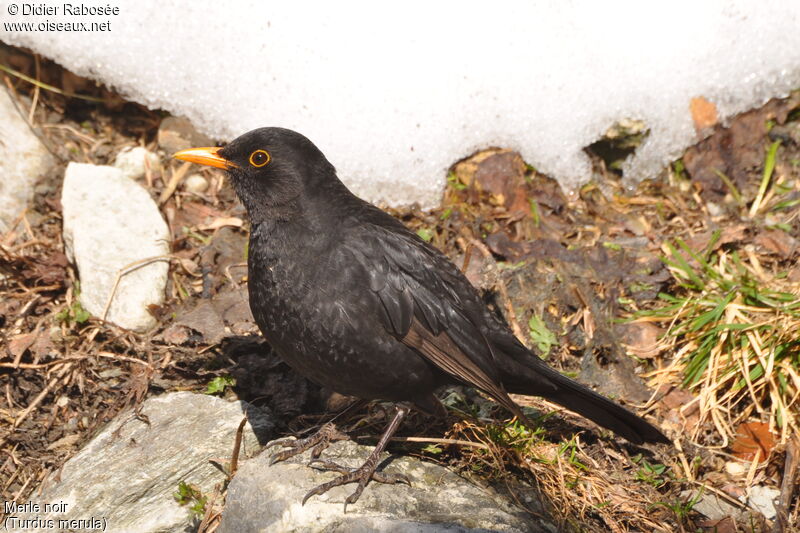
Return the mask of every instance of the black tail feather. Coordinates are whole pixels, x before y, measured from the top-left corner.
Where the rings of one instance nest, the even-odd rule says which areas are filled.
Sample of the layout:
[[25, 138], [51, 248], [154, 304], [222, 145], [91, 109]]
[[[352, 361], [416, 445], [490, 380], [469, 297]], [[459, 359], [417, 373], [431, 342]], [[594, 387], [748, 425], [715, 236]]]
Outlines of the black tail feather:
[[[660, 430], [642, 418], [583, 385], [563, 375], [537, 360], [536, 369], [526, 367], [524, 372], [515, 375], [503, 382], [509, 393], [541, 396], [589, 419], [601, 426], [608, 429], [635, 444], [650, 443], [669, 443], [670, 441]], [[525, 379], [525, 373], [533, 379]]]

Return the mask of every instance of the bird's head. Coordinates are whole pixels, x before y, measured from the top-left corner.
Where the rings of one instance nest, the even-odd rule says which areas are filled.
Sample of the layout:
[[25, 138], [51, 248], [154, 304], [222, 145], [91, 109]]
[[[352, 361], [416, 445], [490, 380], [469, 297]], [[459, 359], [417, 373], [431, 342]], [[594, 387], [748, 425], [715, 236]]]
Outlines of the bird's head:
[[288, 129], [272, 127], [266, 127], [253, 130], [240, 136], [224, 147], [210, 147], [194, 148], [177, 152], [172, 156], [178, 159], [223, 169], [226, 171], [239, 197], [246, 208], [253, 222], [259, 222], [271, 218], [283, 218], [298, 213], [302, 208], [302, 198], [322, 192], [328, 188], [342, 186], [335, 173], [335, 169], [316, 146], [303, 135]]

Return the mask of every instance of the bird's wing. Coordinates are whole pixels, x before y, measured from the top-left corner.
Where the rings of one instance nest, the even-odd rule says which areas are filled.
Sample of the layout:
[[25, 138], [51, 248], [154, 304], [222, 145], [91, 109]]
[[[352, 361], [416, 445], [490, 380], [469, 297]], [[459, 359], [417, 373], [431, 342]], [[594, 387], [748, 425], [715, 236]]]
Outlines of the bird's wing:
[[521, 418], [525, 418], [520, 409], [509, 397], [501, 382], [490, 346], [481, 327], [483, 321], [483, 305], [476, 291], [450, 261], [437, 250], [403, 227], [375, 225], [370, 224], [359, 233], [356, 246], [351, 248], [367, 275], [371, 292], [380, 302], [385, 327], [402, 342], [415, 350], [438, 368], [460, 381], [481, 389]]

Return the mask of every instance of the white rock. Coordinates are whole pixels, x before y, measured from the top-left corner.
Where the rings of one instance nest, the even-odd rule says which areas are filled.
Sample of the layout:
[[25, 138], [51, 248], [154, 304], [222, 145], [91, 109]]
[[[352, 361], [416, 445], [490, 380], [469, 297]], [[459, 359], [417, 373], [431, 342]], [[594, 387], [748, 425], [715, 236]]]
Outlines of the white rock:
[[21, 116], [10, 96], [5, 88], [0, 88], [0, 233], [4, 233], [32, 199], [36, 181], [52, 169], [55, 160], [42, 143], [32, 131], [29, 125]]
[[208, 189], [209, 185], [208, 180], [204, 177], [198, 174], [192, 174], [185, 178], [183, 185], [185, 190], [189, 192], [193, 192], [200, 193], [204, 192]]
[[159, 165], [160, 161], [158, 156], [143, 147], [138, 146], [124, 149], [116, 156], [113, 167], [120, 169], [125, 177], [135, 180], [145, 176], [147, 167], [154, 169]]
[[763, 514], [767, 520], [773, 520], [776, 516], [775, 502], [780, 495], [780, 489], [757, 485], [751, 488], [747, 504], [753, 509]]
[[[517, 0], [490, 7], [478, 0], [454, 1], [410, 0], [400, 3], [325, 2], [280, 2], [196, 0], [187, 18], [185, 2], [157, 0], [117, 3], [119, 14], [106, 16], [8, 15], [8, 7], [17, 0], [0, 0], [0, 40], [26, 47], [54, 59], [79, 74], [96, 78], [140, 103], [187, 117], [212, 138], [230, 139], [258, 126], [283, 126], [302, 132], [318, 145], [340, 171], [340, 177], [361, 196], [394, 204], [418, 201], [425, 207], [439, 202], [447, 167], [480, 147], [501, 146], [518, 150], [529, 163], [574, 189], [592, 173], [584, 148], [596, 140], [614, 123], [627, 118], [642, 120], [651, 132], [624, 169], [626, 180], [650, 177], [697, 139], [690, 112], [690, 99], [701, 95], [716, 105], [721, 120], [800, 86], [800, 2], [793, 0], [683, 0], [647, 2], [623, 0], [609, 2]], [[26, 31], [9, 23], [36, 23], [110, 23], [109, 31]], [[109, 5], [107, 0], [82, 0], [81, 5]]]
[[164, 256], [169, 253], [170, 235], [166, 224], [147, 191], [113, 167], [74, 163], [70, 163], [66, 170], [62, 194], [64, 238], [67, 255], [77, 265], [81, 284], [80, 300], [85, 309], [95, 316], [102, 317], [118, 275], [133, 264], [150, 258], [163, 257], [138, 268], [121, 277], [105, 319], [126, 328], [139, 331], [152, 327], [156, 321], [147, 310], [147, 305], [163, 303], [169, 262]]

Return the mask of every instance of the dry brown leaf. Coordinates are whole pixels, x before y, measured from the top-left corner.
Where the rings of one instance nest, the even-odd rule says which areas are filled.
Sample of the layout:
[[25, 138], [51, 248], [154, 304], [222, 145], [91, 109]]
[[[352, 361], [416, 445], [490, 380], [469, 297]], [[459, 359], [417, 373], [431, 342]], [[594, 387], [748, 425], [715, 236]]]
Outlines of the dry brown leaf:
[[626, 325], [622, 341], [628, 352], [642, 359], [650, 359], [659, 355], [662, 350], [659, 344], [659, 339], [665, 331], [651, 322], [634, 322]]
[[716, 105], [702, 96], [691, 98], [690, 105], [690, 110], [695, 128], [699, 132], [707, 128], [712, 127], [718, 123], [718, 115]]
[[179, 345], [183, 344], [188, 341], [190, 334], [189, 329], [186, 327], [178, 325], [173, 325], [163, 331], [162, 336], [163, 340], [168, 344]]
[[720, 519], [712, 520], [710, 519], [699, 522], [698, 525], [705, 530], [716, 533], [736, 533], [741, 530], [737, 526], [735, 520], [729, 516]]
[[204, 225], [199, 225], [198, 228], [200, 230], [213, 230], [218, 229], [222, 227], [229, 226], [240, 228], [242, 227], [243, 223], [242, 219], [235, 217], [221, 217], [213, 220], [210, 224]]
[[755, 244], [763, 248], [768, 251], [778, 255], [785, 259], [790, 258], [798, 249], [798, 241], [787, 233], [780, 230], [766, 230], [759, 233], [755, 240]]
[[755, 458], [756, 454], [760, 451], [760, 460], [764, 460], [775, 446], [776, 442], [775, 438], [769, 429], [769, 424], [762, 422], [748, 422], [742, 424], [738, 427], [736, 437], [732, 445], [732, 454], [740, 459], [751, 460]]
[[11, 338], [8, 344], [8, 350], [15, 359], [20, 356], [33, 345], [37, 338], [38, 334], [37, 332], [17, 335]]

